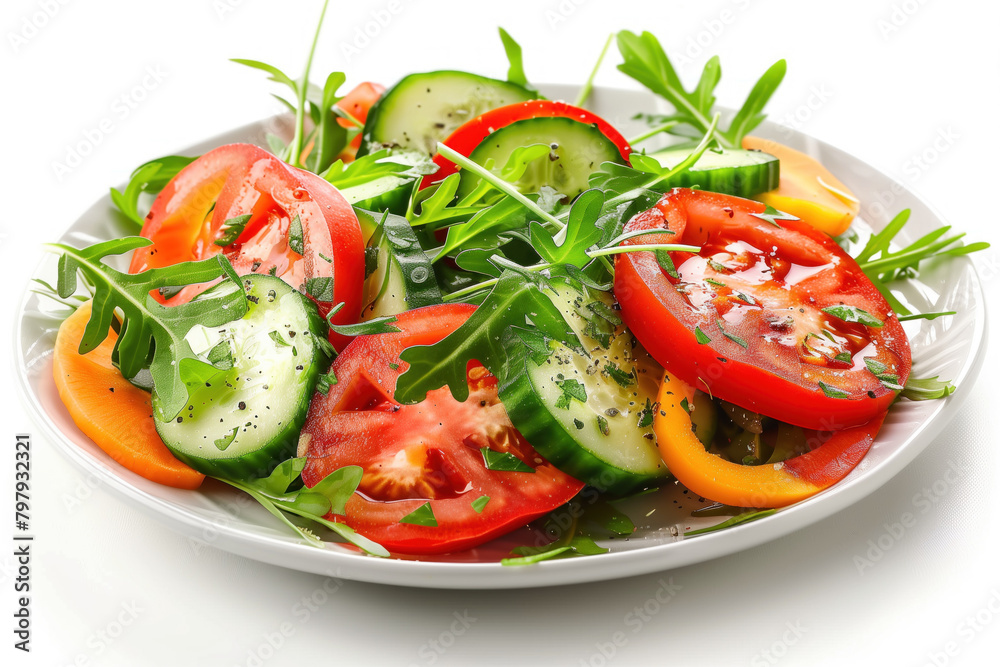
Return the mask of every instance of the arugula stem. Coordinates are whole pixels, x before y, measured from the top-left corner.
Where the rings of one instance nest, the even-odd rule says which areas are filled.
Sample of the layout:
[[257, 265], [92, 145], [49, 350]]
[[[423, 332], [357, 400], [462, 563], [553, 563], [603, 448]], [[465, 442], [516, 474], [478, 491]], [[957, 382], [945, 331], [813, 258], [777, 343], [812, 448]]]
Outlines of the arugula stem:
[[324, 0], [324, 2], [308, 56], [304, 72], [300, 80], [298, 88], [295, 131], [289, 151], [289, 161], [293, 166], [302, 167], [300, 156], [303, 146], [305, 112], [306, 96], [309, 84], [309, 77], [314, 55], [316, 49], [321, 28], [323, 23], [329, 0]]
[[461, 167], [470, 171], [489, 182], [496, 188], [519, 202], [542, 219], [554, 225], [560, 230], [565, 227], [564, 223], [542, 209], [535, 203], [522, 194], [511, 184], [498, 177], [494, 174], [456, 151], [439, 142], [437, 146], [439, 153]]
[[893, 254], [884, 257], [858, 264], [865, 274], [872, 272], [877, 274], [905, 267], [930, 257], [938, 251], [961, 239], [961, 235], [946, 238], [934, 244], [920, 247], [911, 250]]
[[333, 112], [340, 117], [344, 118], [353, 124], [359, 129], [363, 129], [364, 123], [359, 120], [348, 111], [336, 105], [333, 108]]
[[[591, 259], [599, 259], [606, 262], [605, 257], [631, 252], [664, 250], [665, 251], [698, 252], [701, 247], [682, 244], [645, 244], [641, 245], [607, 247], [586, 252]], [[493, 286], [498, 282], [500, 278], [492, 278], [448, 294], [441, 297], [444, 302], [454, 301], [468, 295], [476, 293]], [[523, 268], [524, 271], [536, 272], [555, 267], [553, 263], [541, 263]], [[613, 266], [608, 266], [609, 270], [614, 273]]]
[[679, 124], [679, 121], [669, 121], [631, 139], [627, 140], [629, 145], [633, 146], [646, 140], [658, 134], [669, 130]]
[[613, 31], [608, 37], [598, 58], [589, 76], [574, 103], [574, 106], [581, 107], [585, 104], [591, 93], [595, 76], [601, 65], [612, 42], [617, 35]]
[[682, 244], [642, 244], [638, 245], [608, 247], [586, 253], [592, 258], [610, 255], [641, 251], [654, 251], [661, 250], [670, 252], [674, 251], [679, 252], [698, 252], [701, 247]]

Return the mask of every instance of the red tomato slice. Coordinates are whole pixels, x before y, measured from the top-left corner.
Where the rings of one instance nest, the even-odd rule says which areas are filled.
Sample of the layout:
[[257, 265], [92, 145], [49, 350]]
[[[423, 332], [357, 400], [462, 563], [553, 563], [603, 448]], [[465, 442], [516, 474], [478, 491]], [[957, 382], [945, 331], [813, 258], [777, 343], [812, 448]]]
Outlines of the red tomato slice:
[[[346, 465], [360, 465], [364, 471], [359, 488], [346, 505], [346, 516], [328, 516], [330, 520], [343, 521], [362, 534], [396, 553], [417, 554], [446, 553], [474, 547], [532, 520], [570, 500], [584, 485], [543, 460], [514, 428], [497, 396], [497, 379], [478, 363], [468, 365], [469, 396], [465, 402], [455, 401], [447, 387], [430, 392], [422, 403], [401, 406], [392, 399], [397, 378], [408, 366], [398, 358], [403, 349], [412, 345], [432, 344], [458, 328], [475, 308], [457, 304], [424, 308], [400, 314], [395, 324], [402, 332], [358, 337], [337, 357], [332, 369], [339, 381], [326, 396], [317, 395], [312, 402], [302, 436], [308, 460], [301, 476], [307, 487], [313, 487], [328, 474]], [[483, 447], [513, 463], [525, 464], [532, 472], [487, 469]], [[434, 526], [403, 522], [417, 510], [433, 518]]]
[[[605, 120], [589, 111], [560, 101], [544, 100], [530, 100], [493, 109], [465, 123], [455, 130], [443, 143], [450, 148], [468, 157], [476, 147], [488, 136], [498, 129], [520, 120], [539, 117], [563, 117], [594, 125], [610, 140], [617, 146], [627, 164], [632, 149], [622, 135]], [[423, 178], [421, 188], [427, 187], [458, 171], [457, 165], [440, 155], [436, 155], [433, 160], [438, 167], [438, 171]]]
[[[160, 193], [147, 216], [141, 235], [153, 240], [152, 246], [135, 250], [129, 270], [133, 273], [224, 253], [239, 274], [272, 272], [296, 288], [306, 288], [324, 316], [333, 305], [344, 301], [345, 305], [331, 320], [336, 324], [355, 322], [360, 314], [364, 273], [364, 249], [360, 225], [350, 205], [333, 186], [312, 173], [290, 167], [262, 149], [248, 144], [233, 144], [214, 149], [183, 169]], [[224, 247], [214, 243], [225, 235], [224, 222], [247, 214], [251, 216], [240, 233]], [[167, 300], [154, 294], [166, 304], [185, 303], [210, 285], [188, 286]], [[301, 224], [302, 254], [293, 249], [290, 234], [296, 216]], [[345, 338], [331, 334], [331, 341], [337, 346], [347, 344]]]
[[[625, 322], [652, 356], [681, 380], [748, 409], [806, 428], [832, 431], [863, 424], [885, 412], [897, 393], [890, 385], [905, 386], [912, 362], [907, 337], [891, 308], [850, 256], [833, 241], [801, 220], [765, 220], [763, 203], [707, 192], [677, 189], [664, 196], [653, 209], [637, 214], [625, 227], [625, 231], [665, 228], [674, 232], [669, 241], [702, 246], [699, 253], [670, 253], [675, 275], [661, 267], [652, 251], [618, 254], [614, 290]], [[846, 321], [824, 310], [838, 307], [858, 308], [881, 322], [881, 326]], [[625, 244], [663, 243], [664, 235], [631, 238]]]

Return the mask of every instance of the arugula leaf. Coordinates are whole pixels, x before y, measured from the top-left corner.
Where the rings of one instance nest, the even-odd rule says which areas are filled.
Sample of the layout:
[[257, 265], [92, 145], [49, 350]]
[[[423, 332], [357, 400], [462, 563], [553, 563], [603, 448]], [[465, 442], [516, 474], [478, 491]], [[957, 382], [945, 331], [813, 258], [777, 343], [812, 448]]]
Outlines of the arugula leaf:
[[483, 303], [464, 324], [451, 334], [433, 345], [413, 346], [403, 351], [400, 358], [411, 366], [398, 378], [395, 399], [401, 403], [416, 403], [423, 399], [429, 391], [447, 384], [456, 400], [463, 401], [469, 396], [466, 371], [468, 361], [477, 360], [493, 372], [500, 372], [506, 359], [508, 336], [524, 330], [537, 332], [575, 349], [581, 349], [580, 341], [565, 320], [563, 314], [546, 293], [551, 290], [550, 279], [535, 273], [519, 273], [509, 269], [504, 271]]
[[[343, 73], [335, 72], [328, 76], [319, 99], [319, 103], [306, 99], [311, 87], [309, 78], [313, 60], [329, 1], [324, 0], [302, 76], [297, 82], [276, 67], [256, 60], [232, 59], [236, 63], [266, 72], [270, 80], [288, 87], [295, 96], [296, 101], [294, 105], [277, 96], [295, 115], [294, 133], [292, 141], [278, 157], [294, 166], [320, 171], [325, 170], [347, 142], [347, 135], [333, 117], [333, 106], [337, 100], [336, 91], [343, 82]], [[316, 126], [313, 135], [315, 143], [309, 164], [302, 164], [303, 149], [306, 144], [305, 119], [307, 112]]]
[[[60, 297], [67, 298], [76, 291], [78, 270], [83, 272], [95, 289], [91, 315], [80, 344], [80, 354], [86, 354], [104, 341], [116, 317], [116, 309], [122, 312], [121, 332], [115, 343], [112, 357], [124, 377], [131, 378], [144, 368], [149, 368], [159, 399], [160, 417], [168, 422], [182, 410], [189, 392], [183, 376], [197, 373], [199, 366], [212, 367], [199, 359], [184, 337], [195, 323], [210, 327], [241, 318], [248, 310], [240, 280], [223, 254], [197, 262], [186, 262], [133, 274], [119, 272], [100, 260], [110, 255], [117, 255], [151, 245], [151, 240], [140, 237], [127, 237], [94, 244], [82, 250], [58, 243], [47, 246], [62, 253], [59, 262], [57, 287]], [[209, 282], [220, 278], [230, 281], [233, 289], [217, 289], [185, 304], [169, 307], [161, 305], [150, 296], [150, 292], [161, 288]]]
[[840, 399], [849, 398], [850, 394], [843, 390], [820, 381], [819, 380], [818, 385], [822, 391], [827, 397]]
[[252, 217], [252, 213], [243, 215], [228, 219], [224, 222], [220, 231], [222, 232], [221, 236], [213, 242], [216, 246], [224, 247], [230, 245], [235, 242], [243, 231], [246, 225]]
[[[721, 77], [721, 70], [718, 58], [714, 57], [707, 62], [696, 87], [689, 92], [684, 87], [677, 73], [656, 37], [647, 31], [637, 35], [629, 31], [620, 31], [617, 36], [618, 47], [624, 61], [617, 68], [665, 99], [674, 107], [675, 114], [663, 120], [676, 121], [694, 130], [698, 137], [706, 134], [710, 125], [715, 103], [714, 91]], [[759, 125], [766, 116], [761, 112], [784, 77], [787, 63], [780, 59], [762, 75], [731, 122], [728, 129], [720, 132], [716, 140], [725, 148], [739, 148], [743, 137]], [[688, 136], [671, 126], [667, 131]]]
[[248, 494], [295, 533], [309, 545], [322, 548], [324, 542], [310, 530], [293, 523], [286, 514], [292, 514], [324, 526], [371, 555], [381, 557], [388, 557], [389, 553], [384, 547], [361, 535], [345, 524], [332, 521], [325, 518], [328, 514], [343, 515], [347, 501], [356, 490], [364, 471], [358, 466], [346, 466], [332, 472], [312, 488], [302, 487], [294, 491], [287, 490], [299, 479], [306, 462], [304, 456], [281, 462], [267, 478], [244, 481], [215, 478]]
[[488, 470], [499, 471], [530, 473], [536, 473], [535, 469], [526, 464], [513, 454], [509, 452], [501, 452], [495, 451], [487, 447], [481, 447], [480, 451], [483, 457], [485, 466]]
[[519, 44], [501, 27], [499, 32], [507, 58], [509, 62], [509, 68], [507, 76], [507, 80], [512, 83], [519, 85], [530, 91], [537, 91], [528, 81], [524, 73], [522, 57], [522, 50]]
[[547, 560], [576, 556], [596, 555], [606, 553], [610, 550], [599, 546], [591, 537], [584, 535], [575, 535], [565, 543], [560, 541], [541, 547], [532, 547], [524, 546], [512, 548], [512, 552], [518, 556], [501, 559], [501, 564], [505, 566], [520, 566], [533, 564]]
[[355, 336], [396, 333], [401, 330], [391, 324], [397, 321], [396, 316], [392, 315], [375, 318], [354, 324], [336, 325], [330, 324], [330, 330], [345, 336]]
[[409, 514], [399, 520], [399, 523], [407, 524], [411, 524], [430, 527], [437, 527], [438, 523], [431, 507], [430, 502], [426, 502]]
[[777, 222], [779, 220], [795, 221], [800, 219], [797, 217], [780, 211], [769, 205], [767, 205], [764, 212], [751, 214], [752, 216], [764, 221], [776, 227], [781, 227]]
[[845, 322], [854, 322], [862, 324], [869, 327], [878, 328], [885, 326], [883, 322], [874, 316], [860, 308], [847, 305], [839, 305], [825, 308], [821, 311]]
[[555, 402], [555, 407], [562, 409], [569, 409], [572, 400], [574, 399], [582, 403], [586, 403], [587, 397], [585, 386], [577, 380], [573, 379], [563, 379], [554, 381], [561, 391], [561, 394]]
[[683, 536], [687, 537], [714, 532], [742, 524], [758, 520], [777, 513], [777, 509], [766, 509], [764, 510], [755, 510], [742, 513], [713, 526], [709, 527], [685, 532]]
[[123, 192], [111, 187], [110, 196], [113, 204], [130, 220], [142, 228], [145, 221], [145, 214], [140, 214], [138, 210], [138, 200], [141, 193], [155, 194], [161, 191], [171, 179], [175, 176], [185, 167], [198, 158], [179, 156], [165, 156], [145, 163], [134, 170]]
[[566, 226], [553, 237], [539, 222], [530, 222], [529, 231], [533, 247], [545, 262], [555, 264], [571, 264], [582, 268], [592, 260], [586, 252], [602, 238], [602, 231], [596, 225], [604, 204], [605, 196], [601, 190], [591, 189], [580, 194], [571, 208]]
[[315, 114], [319, 119], [315, 131], [314, 146], [306, 161], [306, 167], [317, 174], [326, 171], [347, 144], [348, 140], [348, 131], [337, 122], [338, 117], [333, 111], [335, 104], [343, 97], [336, 94], [346, 80], [346, 75], [342, 72], [332, 72], [328, 76], [324, 84], [320, 105], [311, 103]]
[[405, 180], [415, 180], [436, 171], [437, 167], [425, 154], [415, 151], [404, 151], [389, 149], [382, 149], [358, 158], [346, 164], [341, 160], [337, 160], [320, 174], [323, 178], [341, 190], [358, 186], [390, 175]]
[[481, 514], [489, 502], [491, 498], [487, 495], [483, 495], [473, 501], [471, 505], [473, 509], [477, 514]]

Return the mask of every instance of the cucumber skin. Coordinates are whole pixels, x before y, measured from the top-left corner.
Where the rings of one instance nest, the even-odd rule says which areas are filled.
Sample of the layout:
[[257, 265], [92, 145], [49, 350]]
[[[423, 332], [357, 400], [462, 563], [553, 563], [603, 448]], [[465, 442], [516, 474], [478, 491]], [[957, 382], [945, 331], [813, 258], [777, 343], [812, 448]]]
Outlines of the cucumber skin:
[[[256, 450], [231, 459], [200, 457], [172, 446], [161, 430], [161, 422], [155, 420], [156, 429], [167, 447], [175, 457], [196, 470], [210, 476], [237, 481], [246, 481], [253, 478], [266, 477], [280, 462], [295, 456], [300, 433], [307, 417], [308, 407], [321, 371], [325, 371], [330, 362], [323, 350], [316, 345], [308, 366], [304, 368], [305, 384], [309, 389], [305, 395], [305, 405], [284, 427], [275, 439]], [[291, 292], [298, 294], [306, 310], [309, 330], [325, 337], [325, 323], [314, 303], [279, 278], [257, 274], [250, 274], [255, 283], [262, 282], [262, 287], [255, 286], [255, 290], [285, 287]], [[241, 280], [246, 280], [249, 276], [241, 276]]]
[[386, 99], [391, 101], [392, 95], [398, 87], [408, 82], [415, 77], [426, 77], [441, 74], [456, 74], [473, 76], [486, 81], [508, 87], [512, 90], [517, 89], [523, 90], [524, 98], [509, 102], [513, 103], [539, 98], [538, 94], [527, 90], [517, 84], [457, 70], [438, 70], [430, 72], [410, 74], [404, 77], [384, 93], [369, 110], [363, 131], [361, 144], [355, 156], [360, 157], [368, 154], [374, 142], [373, 134], [380, 121], [380, 117], [386, 112], [385, 105]]
[[[752, 177], [741, 177], [736, 170], [738, 166], [732, 166], [698, 169], [698, 162], [690, 169], [666, 180], [663, 185], [668, 188], [678, 187], [697, 188], [707, 191], [747, 198], [778, 188], [780, 176], [780, 163], [778, 159], [757, 150], [761, 155], [773, 158], [772, 160], [760, 162], [750, 166], [758, 167]], [[667, 150], [648, 155], [659, 162], [658, 156], [671, 151]], [[662, 162], [662, 166], [669, 166]]]
[[532, 385], [529, 364], [533, 363], [524, 345], [515, 344], [509, 354], [505, 366], [506, 370], [499, 386], [499, 397], [515, 427], [541, 455], [560, 470], [602, 492], [614, 496], [623, 496], [643, 488], [662, 484], [667, 477], [654, 475], [640, 475], [611, 466], [577, 444], [575, 440], [562, 423], [550, 416], [549, 408], [540, 400]]

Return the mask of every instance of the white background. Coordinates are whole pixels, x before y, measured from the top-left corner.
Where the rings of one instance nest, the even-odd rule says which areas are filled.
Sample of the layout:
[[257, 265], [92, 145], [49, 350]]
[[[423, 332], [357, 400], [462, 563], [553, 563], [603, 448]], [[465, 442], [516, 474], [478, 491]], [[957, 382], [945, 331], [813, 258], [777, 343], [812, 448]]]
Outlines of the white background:
[[[33, 453], [33, 653], [13, 651], [13, 559], [5, 546], [0, 553], [0, 653], [18, 665], [289, 665], [299, 663], [398, 665], [540, 664], [821, 665], [993, 665], [1000, 650], [1000, 588], [995, 401], [1000, 341], [994, 327], [984, 370], [951, 427], [895, 479], [848, 510], [788, 537], [736, 555], [666, 573], [602, 583], [541, 590], [488, 592], [429, 591], [346, 582], [306, 613], [301, 601], [322, 590], [324, 580], [208, 549], [196, 553], [187, 540], [95, 488], [38, 435]], [[534, 81], [581, 83], [611, 29], [655, 31], [671, 53], [690, 85], [709, 54], [718, 53], [724, 67], [718, 102], [736, 106], [759, 74], [780, 56], [789, 59], [788, 76], [769, 108], [771, 115], [853, 154], [913, 188], [972, 238], [999, 243], [997, 131], [1000, 5], [994, 3], [867, 0], [823, 4], [773, 0], [630, 3], [507, 1], [500, 3], [415, 3], [357, 2], [332, 4], [315, 62], [316, 80], [335, 68], [347, 71], [350, 85], [367, 79], [389, 83], [410, 72], [454, 67], [502, 77], [507, 68], [494, 26], [503, 24], [524, 45], [527, 75]], [[0, 13], [3, 100], [2, 115], [2, 348], [9, 362], [13, 309], [45, 241], [54, 239], [112, 184], [122, 183], [136, 164], [277, 111], [263, 75], [227, 62], [231, 56], [263, 60], [298, 75], [320, 5], [316, 1], [184, 0], [169, 2], [6, 0]], [[4, 387], [2, 439], [9, 444], [17, 432], [39, 433], [10, 388]], [[109, 117], [112, 128], [79, 166], [59, 175], [54, 166]], [[669, 576], [681, 588], [675, 597], [641, 624], [630, 621]], [[977, 259], [989, 295], [1000, 289], [998, 255], [992, 250]], [[596, 82], [629, 87], [636, 85], [614, 70], [614, 49]], [[4, 447], [1, 505], [10, 504], [13, 452]], [[893, 539], [886, 527], [910, 512], [917, 522]], [[369, 39], [356, 32], [378, 16], [392, 18]], [[145, 83], [144, 99], [124, 108], [119, 98]], [[929, 507], [914, 498], [936, 484], [940, 493]], [[602, 656], [619, 630], [626, 639], [609, 660]], [[461, 635], [451, 634], [456, 615], [472, 619]], [[945, 475], [952, 464], [965, 471], [957, 477]]]

